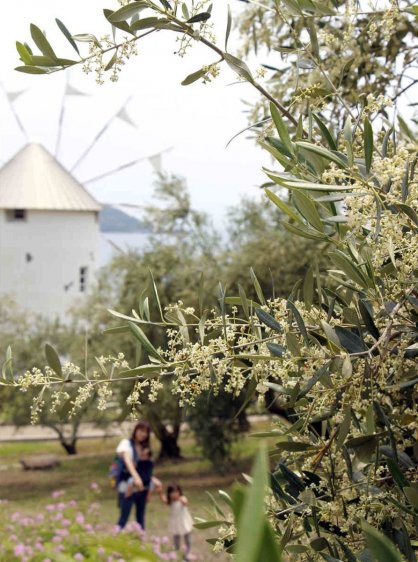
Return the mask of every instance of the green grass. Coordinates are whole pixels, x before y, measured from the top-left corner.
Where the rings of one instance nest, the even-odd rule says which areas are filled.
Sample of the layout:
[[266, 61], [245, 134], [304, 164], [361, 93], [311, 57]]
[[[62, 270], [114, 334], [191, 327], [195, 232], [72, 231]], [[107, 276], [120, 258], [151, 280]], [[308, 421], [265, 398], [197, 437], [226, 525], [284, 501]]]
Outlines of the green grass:
[[[58, 441], [18, 441], [10, 442], [0, 443], [0, 466], [9, 461], [18, 462], [21, 457], [39, 454], [53, 454], [64, 458], [68, 456]], [[108, 453], [111, 448], [115, 448], [120, 438], [112, 438], [88, 439], [82, 439], [77, 442], [78, 452], [82, 455], [95, 452], [103, 452]]]

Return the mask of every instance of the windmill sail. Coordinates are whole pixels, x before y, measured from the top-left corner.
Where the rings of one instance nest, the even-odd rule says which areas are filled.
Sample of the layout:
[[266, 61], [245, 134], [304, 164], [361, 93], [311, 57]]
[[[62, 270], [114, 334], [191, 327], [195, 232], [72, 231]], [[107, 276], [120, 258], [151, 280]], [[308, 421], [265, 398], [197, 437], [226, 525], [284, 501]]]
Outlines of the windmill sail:
[[158, 173], [162, 173], [162, 155], [172, 150], [172, 147], [169, 147], [151, 156], [139, 158], [121, 165], [109, 171], [103, 173], [97, 176], [95, 176], [83, 182], [85, 184], [92, 183], [100, 180], [104, 178], [115, 174], [140, 163], [147, 160], [150, 162], [154, 169]]
[[62, 99], [59, 117], [57, 135], [55, 150], [55, 156], [57, 156], [59, 152], [61, 142], [65, 111], [65, 104], [66, 96], [87, 96], [89, 95], [77, 89], [70, 84], [68, 80], [68, 73], [64, 93]]
[[26, 89], [12, 92], [8, 92], [2, 85], [2, 87], [6, 95], [9, 105], [9, 106], [19, 128], [23, 134], [26, 140], [28, 140], [28, 135], [18, 114], [14, 106], [14, 102], [23, 94], [26, 92]]
[[132, 96], [130, 96], [118, 110], [110, 118], [94, 137], [92, 141], [82, 153], [72, 167], [70, 171], [74, 171], [77, 168], [90, 152], [95, 145], [98, 141], [104, 134], [109, 128], [112, 123], [116, 118], [120, 118], [131, 125], [135, 127], [135, 124], [129, 117], [126, 111], [126, 106], [129, 102]]

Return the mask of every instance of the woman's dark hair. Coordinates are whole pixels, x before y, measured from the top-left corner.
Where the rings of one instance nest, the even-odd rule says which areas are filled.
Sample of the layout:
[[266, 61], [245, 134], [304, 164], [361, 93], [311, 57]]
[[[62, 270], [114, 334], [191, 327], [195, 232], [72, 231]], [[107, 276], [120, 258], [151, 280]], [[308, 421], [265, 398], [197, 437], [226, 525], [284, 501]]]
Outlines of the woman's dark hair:
[[170, 497], [172, 492], [180, 492], [178, 493], [182, 496], [183, 494], [181, 486], [177, 484], [169, 484], [167, 488], [167, 502], [170, 506], [171, 502], [171, 497]]
[[132, 442], [135, 443], [135, 438], [137, 430], [141, 430], [146, 432], [147, 435], [145, 439], [141, 442], [141, 446], [144, 448], [150, 448], [150, 440], [151, 428], [148, 422], [144, 421], [139, 421], [134, 427], [131, 437]]

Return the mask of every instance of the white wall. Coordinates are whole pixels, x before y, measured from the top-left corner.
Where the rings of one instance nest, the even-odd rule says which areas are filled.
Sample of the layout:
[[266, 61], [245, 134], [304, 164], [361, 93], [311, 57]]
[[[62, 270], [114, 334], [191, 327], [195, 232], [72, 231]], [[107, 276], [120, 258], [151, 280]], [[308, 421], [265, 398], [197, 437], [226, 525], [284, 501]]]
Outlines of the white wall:
[[[13, 296], [21, 306], [53, 319], [57, 317], [65, 321], [65, 314], [73, 303], [86, 293], [80, 292], [80, 267], [88, 267], [87, 289], [91, 286], [95, 271], [99, 265], [99, 226], [95, 212], [43, 211], [26, 210], [26, 221], [8, 221], [5, 210], [0, 209], [0, 295], [8, 294]], [[27, 256], [31, 257], [29, 262]]]

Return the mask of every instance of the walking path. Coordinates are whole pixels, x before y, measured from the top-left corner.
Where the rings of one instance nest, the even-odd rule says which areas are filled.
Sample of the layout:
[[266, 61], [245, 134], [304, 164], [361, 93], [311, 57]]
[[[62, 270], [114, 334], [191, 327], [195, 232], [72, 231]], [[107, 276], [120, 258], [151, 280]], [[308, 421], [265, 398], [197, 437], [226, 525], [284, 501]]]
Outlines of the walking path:
[[[12, 425], [0, 425], [0, 442], [38, 441], [48, 441], [57, 440], [57, 433], [51, 428], [40, 425], [28, 425], [19, 427]], [[78, 439], [117, 437], [129, 435], [133, 424], [132, 422], [123, 422], [121, 423], [114, 423], [104, 428], [99, 427], [92, 423], [82, 423], [78, 432]], [[252, 415], [248, 417], [251, 423], [268, 420], [270, 416], [264, 415]], [[66, 426], [60, 426], [60, 429], [64, 428], [64, 435], [71, 435], [71, 425]], [[186, 423], [182, 425], [182, 429], [189, 428]]]
[[[57, 433], [51, 428], [39, 425], [18, 427], [13, 425], [0, 425], [0, 442], [38, 441], [48, 441], [57, 440]], [[91, 423], [87, 423], [81, 424], [78, 434], [78, 439], [114, 437], [128, 434], [133, 424], [125, 421], [123, 424], [115, 423], [103, 428], [99, 427]], [[60, 428], [64, 427], [64, 435], [71, 435], [71, 425], [66, 426], [62, 426]]]

